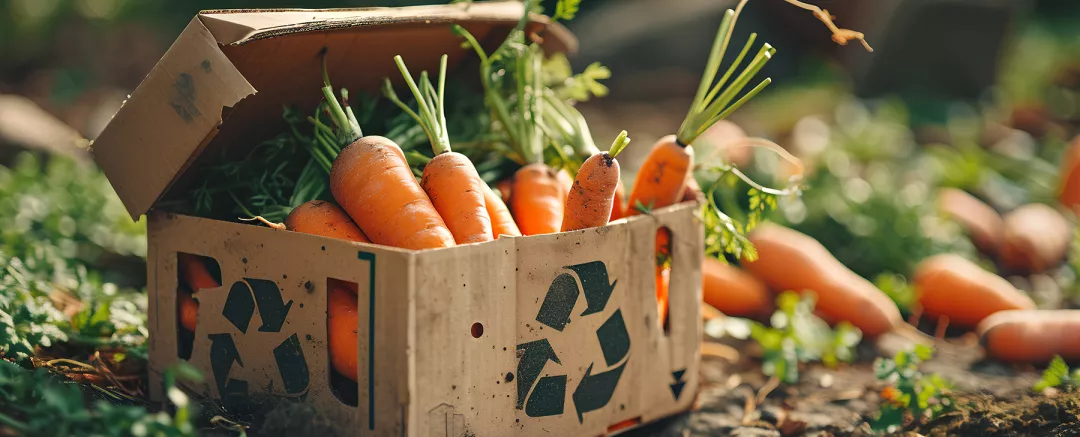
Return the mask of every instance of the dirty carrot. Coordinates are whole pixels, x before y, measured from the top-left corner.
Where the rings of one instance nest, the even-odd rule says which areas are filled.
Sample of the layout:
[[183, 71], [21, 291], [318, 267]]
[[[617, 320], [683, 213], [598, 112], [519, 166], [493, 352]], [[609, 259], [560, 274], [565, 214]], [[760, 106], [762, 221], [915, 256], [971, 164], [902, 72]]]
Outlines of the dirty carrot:
[[294, 209], [287, 217], [284, 223], [287, 229], [291, 231], [318, 235], [328, 237], [360, 242], [370, 242], [367, 238], [346, 212], [331, 202], [320, 200], [314, 200], [302, 204]]
[[956, 222], [969, 236], [977, 248], [983, 252], [992, 254], [996, 253], [1001, 243], [1004, 225], [1001, 217], [992, 207], [964, 191], [954, 188], [946, 188], [941, 191], [938, 197], [938, 207], [944, 216]]
[[444, 101], [445, 93], [445, 80], [448, 55], [441, 56], [437, 90], [431, 83], [426, 71], [421, 73], [419, 84], [414, 81], [401, 56], [395, 56], [394, 60], [417, 102], [418, 111], [414, 111], [397, 97], [388, 78], [385, 83], [384, 92], [386, 96], [420, 124], [427, 135], [435, 156], [424, 168], [420, 185], [454, 237], [457, 244], [469, 244], [493, 240], [492, 222], [485, 201], [485, 183], [480, 177], [471, 161], [462, 154], [452, 151], [446, 124]]
[[521, 236], [521, 233], [507, 206], [491, 188], [485, 184], [483, 187], [484, 191], [486, 206], [487, 210], [492, 222], [493, 237], [496, 239], [503, 235], [514, 236]]
[[814, 292], [817, 298], [816, 312], [825, 320], [834, 324], [841, 321], [848, 321], [861, 330], [866, 338], [873, 338], [890, 331], [908, 333], [915, 328], [905, 324], [897, 307], [887, 296], [868, 281], [850, 270], [829, 253], [827, 249], [811, 237], [796, 231], [773, 224], [761, 224], [749, 235], [749, 239], [757, 249], [758, 260], [743, 263], [744, 269], [774, 290], [789, 290], [801, 293]]
[[714, 82], [731, 38], [734, 24], [747, 0], [742, 0], [735, 9], [726, 12], [717, 33], [701, 83], [687, 114], [676, 134], [662, 137], [653, 147], [640, 167], [628, 200], [628, 215], [635, 215], [647, 210], [669, 206], [681, 201], [694, 160], [693, 142], [709, 128], [732, 113], [767, 86], [772, 80], [766, 79], [736, 100], [738, 95], [771, 57], [775, 51], [768, 43], [763, 46], [744, 69], [728, 83], [757, 38], [755, 34], [751, 34], [746, 44], [724, 75]]
[[774, 300], [764, 283], [751, 275], [734, 266], [710, 257], [704, 257], [702, 266], [703, 296], [704, 302], [729, 316], [759, 319], [766, 318], [774, 311]]
[[347, 286], [339, 281], [328, 280], [328, 338], [330, 359], [332, 368], [344, 376], [354, 381], [358, 380], [358, 300], [355, 292], [349, 290]]
[[1080, 336], [1075, 335], [1080, 328], [1080, 310], [1010, 310], [996, 313], [982, 321], [976, 329], [982, 344], [990, 356], [1002, 361], [1013, 363], [1047, 363], [1057, 354], [1068, 361], [1080, 361]]
[[1052, 207], [1042, 204], [1029, 204], [1020, 207], [1004, 216], [1004, 231], [999, 254], [1002, 263], [1009, 268], [1025, 272], [1037, 273], [1059, 265], [1064, 259], [1068, 251], [1072, 235], [1071, 225], [1059, 212]]
[[618, 135], [608, 152], [595, 153], [582, 164], [567, 196], [561, 229], [562, 232], [591, 228], [607, 225], [613, 209], [614, 198], [620, 175], [620, 167], [616, 158], [630, 141], [625, 130]]
[[1005, 279], [985, 270], [968, 260], [953, 254], [941, 254], [924, 260], [916, 267], [913, 279], [917, 295], [917, 300], [925, 315], [933, 317], [947, 316], [950, 324], [970, 328], [996, 312], [1019, 309], [1035, 309], [1034, 302]]

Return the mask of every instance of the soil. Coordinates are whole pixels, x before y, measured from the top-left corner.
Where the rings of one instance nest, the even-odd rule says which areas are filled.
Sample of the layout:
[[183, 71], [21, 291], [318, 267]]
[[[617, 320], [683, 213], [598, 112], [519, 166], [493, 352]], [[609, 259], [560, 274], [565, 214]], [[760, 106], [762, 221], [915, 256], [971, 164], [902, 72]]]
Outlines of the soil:
[[[801, 370], [800, 383], [791, 386], [781, 385], [765, 394], [767, 381], [747, 344], [729, 344], [734, 350], [746, 351], [735, 359], [706, 355], [702, 363], [703, 382], [695, 410], [629, 431], [621, 435], [637, 437], [650, 436], [673, 437], [730, 435], [735, 436], [853, 436], [876, 435], [869, 425], [879, 409], [879, 391], [885, 386], [874, 378], [872, 367], [874, 357], [888, 354], [906, 343], [898, 338], [883, 338], [873, 347], [865, 346], [855, 363], [835, 369], [810, 364]], [[1012, 367], [986, 360], [973, 337], [964, 337], [937, 344], [935, 357], [921, 366], [925, 374], [936, 373], [954, 384], [955, 408], [925, 423], [908, 425], [894, 435], [958, 436], [1080, 436], [1080, 392], [1063, 393], [1052, 390], [1037, 394], [1030, 389], [1041, 375], [1035, 367]], [[765, 396], [761, 403], [755, 402], [758, 396]]]

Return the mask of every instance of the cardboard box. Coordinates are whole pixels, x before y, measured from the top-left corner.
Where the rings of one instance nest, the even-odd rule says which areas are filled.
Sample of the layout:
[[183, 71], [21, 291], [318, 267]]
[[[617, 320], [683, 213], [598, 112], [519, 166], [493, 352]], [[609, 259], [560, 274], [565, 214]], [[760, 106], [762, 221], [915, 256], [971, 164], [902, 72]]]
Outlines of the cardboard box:
[[[248, 147], [278, 132], [281, 105], [289, 103], [312, 109], [319, 99], [319, 53], [327, 46], [329, 73], [346, 87], [373, 90], [394, 71], [392, 56], [400, 53], [417, 70], [434, 67], [440, 53], [450, 53], [451, 67], [468, 54], [449, 33], [448, 23], [460, 23], [489, 45], [500, 42], [523, 14], [522, 4], [516, 2], [389, 9], [246, 11], [210, 11], [196, 16], [94, 144], [94, 154], [133, 217], [149, 214], [148, 273], [151, 389], [159, 399], [162, 372], [180, 359], [183, 341], [190, 341], [190, 363], [205, 373], [206, 381], [184, 387], [215, 399], [268, 395], [294, 398], [315, 405], [349, 436], [401, 436], [604, 435], [613, 424], [643, 424], [690, 408], [698, 388], [703, 230], [694, 205], [680, 205], [599, 228], [560, 234], [517, 238], [429, 251], [410, 251], [151, 210], [169, 187], [183, 186], [183, 174], [209, 149]], [[327, 279], [350, 281], [358, 286], [359, 375], [354, 393], [333, 393], [327, 347]], [[193, 338], [177, 336], [178, 252], [211, 257], [220, 268], [223, 287], [198, 291], [198, 325]], [[672, 232], [672, 264], [668, 329], [659, 326], [655, 297], [654, 236], [662, 225]], [[538, 17], [534, 25], [549, 50], [573, 51], [577, 43], [567, 31]]]

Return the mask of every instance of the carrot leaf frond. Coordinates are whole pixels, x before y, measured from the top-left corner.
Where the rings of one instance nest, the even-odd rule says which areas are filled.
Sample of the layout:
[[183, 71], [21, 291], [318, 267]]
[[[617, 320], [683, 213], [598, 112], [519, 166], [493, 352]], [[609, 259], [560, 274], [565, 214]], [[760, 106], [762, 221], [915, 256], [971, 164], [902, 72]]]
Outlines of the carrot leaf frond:
[[735, 10], [727, 10], [719, 28], [699, 87], [687, 115], [677, 132], [678, 142], [689, 145], [700, 135], [719, 120], [724, 119], [771, 83], [771, 79], [766, 79], [737, 99], [736, 98], [771, 58], [776, 49], [766, 43], [733, 80], [732, 77], [746, 56], [756, 39], [756, 34], [751, 34], [746, 44], [720, 79], [715, 80], [731, 39], [735, 24], [741, 11], [747, 0], [742, 0]]

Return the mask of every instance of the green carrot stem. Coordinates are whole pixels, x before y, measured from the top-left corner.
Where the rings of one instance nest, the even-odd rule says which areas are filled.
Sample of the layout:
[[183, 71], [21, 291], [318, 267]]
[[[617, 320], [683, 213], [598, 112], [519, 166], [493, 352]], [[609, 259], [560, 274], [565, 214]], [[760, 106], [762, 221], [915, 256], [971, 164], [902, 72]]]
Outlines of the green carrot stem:
[[703, 102], [711, 102], [722, 87], [730, 78], [736, 69], [742, 62], [756, 38], [756, 33], [752, 33], [743, 48], [722, 77], [715, 85]]
[[724, 119], [760, 92], [771, 83], [771, 78], [767, 78], [737, 101], [722, 112], [701, 126], [703, 127], [698, 130], [694, 136], [694, 138], [701, 134], [709, 127], [710, 127], [720, 120]]
[[613, 143], [609, 150], [608, 155], [613, 159], [624, 150], [631, 140], [628, 138], [626, 130], [622, 130]]

